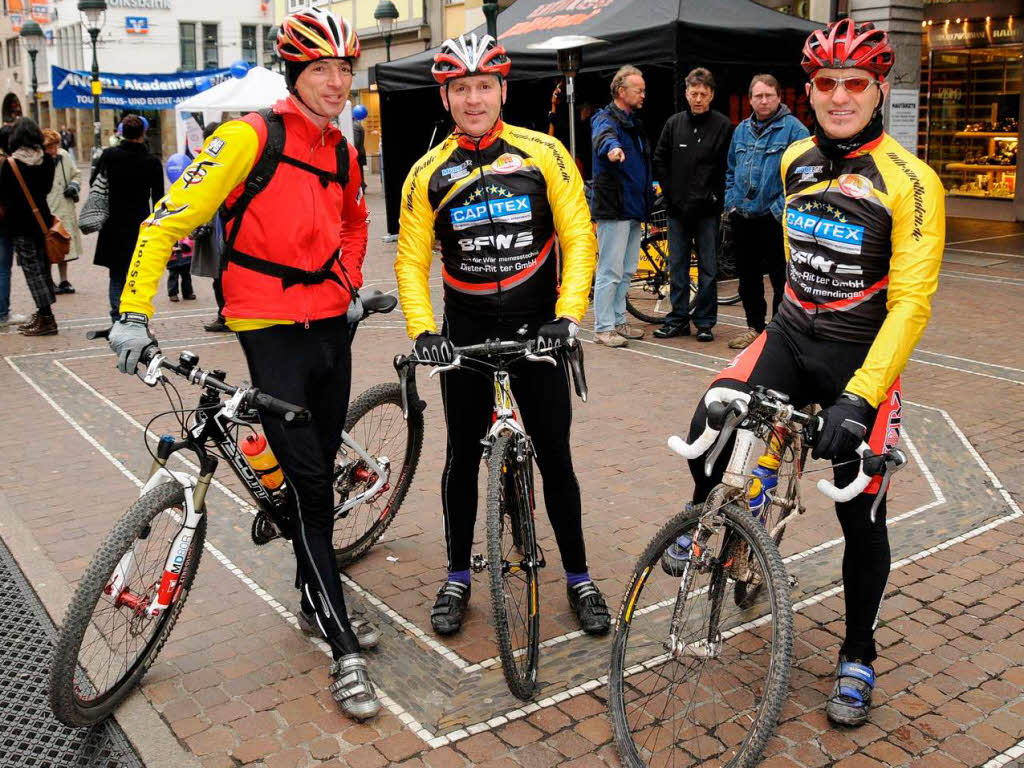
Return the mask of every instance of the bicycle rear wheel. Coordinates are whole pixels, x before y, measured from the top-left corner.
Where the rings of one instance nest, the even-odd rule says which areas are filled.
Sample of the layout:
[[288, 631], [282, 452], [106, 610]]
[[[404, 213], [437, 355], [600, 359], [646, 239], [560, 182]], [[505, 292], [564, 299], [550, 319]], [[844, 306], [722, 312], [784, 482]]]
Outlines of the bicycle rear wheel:
[[487, 541], [493, 615], [504, 675], [510, 691], [518, 698], [528, 701], [536, 689], [539, 654], [540, 622], [538, 592], [540, 556], [536, 540], [533, 515], [532, 457], [520, 438], [504, 434], [493, 444], [488, 464], [487, 507]]
[[[639, 559], [619, 611], [609, 670], [609, 710], [617, 748], [625, 766], [717, 764], [732, 766], [754, 766], [773, 731], [787, 692], [793, 637], [792, 613], [786, 575], [780, 557], [763, 528], [740, 507], [731, 502], [707, 517], [702, 509], [680, 512], [657, 533]], [[732, 550], [741, 542], [752, 551], [768, 577], [765, 584], [768, 601], [765, 614], [754, 619], [735, 608], [725, 595]], [[695, 539], [681, 576], [669, 576], [659, 563], [664, 552], [683, 533]], [[674, 616], [678, 627], [675, 646], [670, 644], [669, 633]]]
[[[199, 564], [205, 539], [207, 519], [204, 513], [182, 557], [180, 579], [170, 606], [158, 616], [148, 617], [141, 610], [151, 602], [160, 584], [170, 545], [181, 529], [184, 516], [184, 487], [173, 481], [154, 487], [133, 504], [100, 546], [73, 596], [58, 635], [51, 662], [49, 692], [51, 708], [58, 721], [73, 727], [91, 726], [108, 716], [132, 691], [155, 660], [185, 604]], [[125, 576], [124, 589], [116, 599], [105, 592], [116, 569], [128, 551], [134, 551], [133, 567]]]
[[671, 311], [667, 240], [663, 232], [643, 238], [641, 242], [641, 258], [637, 269], [630, 281], [626, 297], [626, 310], [640, 321], [655, 324], [663, 323], [667, 314]]
[[[333, 535], [333, 544], [338, 565], [345, 566], [362, 557], [382, 536], [394, 519], [407, 493], [416, 470], [423, 443], [423, 414], [411, 408], [408, 419], [404, 418], [400, 386], [397, 382], [374, 385], [356, 398], [348, 412], [345, 431], [377, 461], [387, 458], [389, 478], [378, 493], [337, 518]], [[377, 478], [357, 453], [343, 443], [339, 449], [335, 475], [338, 511], [344, 501], [374, 484]]]

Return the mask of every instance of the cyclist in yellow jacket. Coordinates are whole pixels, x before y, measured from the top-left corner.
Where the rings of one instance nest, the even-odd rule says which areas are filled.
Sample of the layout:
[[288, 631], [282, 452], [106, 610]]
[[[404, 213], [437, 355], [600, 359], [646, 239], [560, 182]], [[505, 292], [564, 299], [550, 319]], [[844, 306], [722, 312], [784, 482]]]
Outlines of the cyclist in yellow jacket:
[[[442, 101], [455, 122], [455, 131], [414, 165], [403, 186], [396, 271], [399, 295], [416, 356], [444, 364], [453, 358], [452, 347], [498, 338], [515, 339], [523, 327], [543, 343], [574, 337], [586, 309], [597, 249], [581, 178], [571, 157], [556, 139], [502, 122], [500, 114], [505, 99], [510, 62], [505, 50], [490, 37], [472, 34], [445, 41], [432, 66]], [[583, 536], [580, 494], [570, 453], [571, 400], [566, 367], [521, 365], [511, 385], [527, 429], [535, 445], [547, 508], [566, 573], [568, 599], [586, 633], [604, 634], [611, 620], [603, 596], [589, 576]], [[482, 448], [494, 401], [489, 382], [468, 372], [453, 371], [442, 374], [441, 386], [448, 432], [447, 453], [442, 482], [442, 502], [448, 558], [448, 574], [431, 612], [432, 627], [441, 635], [460, 629], [470, 594], [470, 557], [477, 506], [477, 481]], [[440, 333], [435, 322], [428, 282], [434, 240], [440, 244], [444, 290], [444, 319]]]

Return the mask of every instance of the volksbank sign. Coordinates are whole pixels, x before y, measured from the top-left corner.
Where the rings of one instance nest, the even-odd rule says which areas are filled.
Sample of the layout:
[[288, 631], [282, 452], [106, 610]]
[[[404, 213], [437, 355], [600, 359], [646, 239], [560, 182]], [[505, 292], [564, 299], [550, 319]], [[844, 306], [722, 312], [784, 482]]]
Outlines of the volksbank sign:
[[108, 7], [133, 9], [168, 10], [172, 10], [171, 0], [107, 0]]
[[[199, 92], [199, 81], [204, 79], [213, 85], [231, 77], [230, 69], [211, 70], [163, 75], [100, 73], [102, 92], [100, 96], [100, 108], [115, 109], [131, 108], [159, 110], [173, 108], [175, 104]], [[51, 81], [53, 85], [53, 107], [58, 108], [88, 108], [92, 106], [91, 77], [90, 72], [69, 70], [52, 65], [51, 70]]]

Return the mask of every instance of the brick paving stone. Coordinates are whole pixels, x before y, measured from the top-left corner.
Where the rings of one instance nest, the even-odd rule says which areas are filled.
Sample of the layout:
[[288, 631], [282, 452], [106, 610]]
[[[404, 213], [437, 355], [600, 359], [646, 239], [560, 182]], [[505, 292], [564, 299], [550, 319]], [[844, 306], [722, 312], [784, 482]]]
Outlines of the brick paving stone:
[[340, 750], [340, 746], [337, 738], [326, 736], [309, 743], [309, 749], [311, 757], [318, 760], [327, 760], [338, 754]]
[[531, 714], [528, 718], [528, 722], [549, 734], [560, 730], [570, 724], [571, 720], [562, 712], [556, 708], [552, 707], [548, 707]]
[[956, 734], [943, 741], [939, 746], [943, 751], [956, 758], [966, 765], [981, 765], [995, 754], [995, 750], [969, 736], [961, 734]]
[[303, 750], [293, 748], [283, 750], [265, 758], [264, 764], [266, 768], [298, 768], [308, 763], [307, 756]]
[[466, 760], [449, 746], [445, 746], [430, 751], [424, 754], [424, 762], [431, 768], [464, 768], [467, 764]]
[[295, 746], [313, 741], [320, 735], [320, 730], [310, 723], [303, 723], [280, 732], [279, 737], [285, 746]]
[[253, 762], [261, 759], [280, 750], [281, 746], [277, 740], [268, 735], [264, 735], [243, 741], [231, 749], [230, 753], [243, 764]]
[[926, 736], [936, 741], [940, 741], [949, 736], [960, 731], [958, 725], [942, 717], [933, 714], [929, 714], [915, 720], [912, 725]]
[[398, 761], [412, 756], [424, 750], [424, 745], [421, 740], [408, 731], [402, 732], [389, 736], [375, 743], [376, 748], [390, 761]]
[[543, 732], [522, 720], [517, 720], [501, 727], [496, 733], [501, 740], [513, 747], [521, 747], [537, 741], [544, 736]]
[[224, 726], [215, 726], [185, 740], [193, 754], [201, 756], [217, 752], [225, 752], [235, 745], [235, 738], [231, 730]]
[[860, 754], [856, 754], [841, 760], [836, 763], [836, 768], [882, 768], [885, 764], [865, 755]]
[[370, 743], [379, 738], [381, 734], [371, 725], [367, 724], [357, 724], [347, 728], [341, 733], [341, 737], [350, 744], [359, 745]]
[[988, 721], [971, 727], [967, 732], [967, 735], [979, 741], [997, 752], [1001, 752], [1016, 744], [1016, 739], [995, 727]]
[[611, 725], [607, 718], [603, 716], [595, 716], [581, 722], [575, 726], [574, 731], [585, 738], [593, 745], [601, 745], [609, 742], [612, 738], [612, 732]]
[[909, 756], [904, 750], [886, 741], [876, 741], [869, 745], [864, 749], [865, 753], [879, 760], [886, 765], [895, 766], [905, 764]]
[[388, 759], [371, 746], [363, 746], [344, 754], [345, 763], [352, 768], [380, 768], [388, 764]]

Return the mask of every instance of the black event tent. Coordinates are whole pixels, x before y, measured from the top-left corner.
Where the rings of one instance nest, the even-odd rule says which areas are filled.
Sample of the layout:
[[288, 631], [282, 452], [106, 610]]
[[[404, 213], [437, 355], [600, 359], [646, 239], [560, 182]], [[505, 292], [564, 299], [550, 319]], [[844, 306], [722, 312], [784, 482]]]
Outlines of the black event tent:
[[[615, 69], [626, 63], [642, 68], [647, 85], [647, 102], [642, 113], [653, 140], [669, 115], [681, 108], [681, 82], [694, 65], [711, 68], [718, 82], [714, 107], [737, 119], [738, 94], [744, 94], [750, 77], [757, 72], [772, 72], [784, 85], [800, 83], [799, 57], [804, 38], [819, 25], [766, 8], [749, 0], [519, 0], [497, 16], [498, 35], [513, 62], [509, 80], [509, 97], [503, 114], [510, 123], [546, 130], [552, 90], [559, 77], [554, 52], [531, 50], [528, 46], [558, 35], [588, 35], [608, 42], [584, 48], [576, 102], [589, 101], [600, 107], [609, 100], [608, 84]], [[380, 93], [388, 231], [397, 233], [400, 189], [408, 170], [423, 153], [447, 134], [451, 127], [429, 70], [436, 48], [376, 67], [376, 82]], [[583, 152], [589, 152], [588, 136], [577, 137]], [[484, 26], [473, 31], [484, 34]]]

